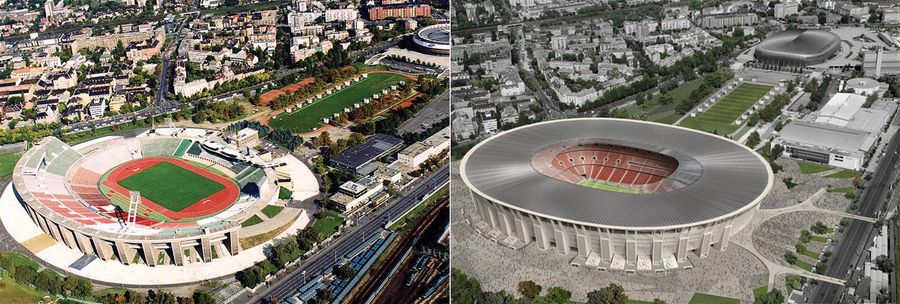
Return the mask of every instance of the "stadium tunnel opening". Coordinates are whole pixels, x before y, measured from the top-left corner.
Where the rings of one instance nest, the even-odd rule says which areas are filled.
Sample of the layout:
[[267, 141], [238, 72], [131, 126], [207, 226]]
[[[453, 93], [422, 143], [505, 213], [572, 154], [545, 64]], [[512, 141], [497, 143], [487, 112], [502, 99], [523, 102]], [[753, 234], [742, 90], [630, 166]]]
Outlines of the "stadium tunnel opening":
[[539, 172], [554, 179], [581, 186], [601, 190], [638, 194], [660, 192], [665, 191], [667, 187], [660, 187], [661, 183], [675, 173], [681, 163], [674, 157], [658, 152], [621, 143], [611, 143], [599, 139], [587, 141], [580, 141], [576, 143], [560, 143], [552, 144], [536, 152], [532, 157], [532, 166]]

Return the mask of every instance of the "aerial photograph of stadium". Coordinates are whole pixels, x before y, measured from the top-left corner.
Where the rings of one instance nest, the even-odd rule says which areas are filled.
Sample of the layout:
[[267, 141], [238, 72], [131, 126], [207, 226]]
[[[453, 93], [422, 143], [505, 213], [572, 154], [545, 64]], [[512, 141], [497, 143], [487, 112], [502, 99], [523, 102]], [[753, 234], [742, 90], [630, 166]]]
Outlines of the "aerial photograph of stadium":
[[900, 303], [899, 192], [900, 118], [900, 4], [896, 1], [524, 1], [458, 1], [452, 1], [451, 66], [451, 303], [585, 303], [589, 304], [682, 303]]
[[0, 2], [5, 28], [0, 29], [0, 236], [0, 304], [151, 304], [449, 303], [450, 290], [450, 52], [449, 1], [256, 1], [41, 1]]

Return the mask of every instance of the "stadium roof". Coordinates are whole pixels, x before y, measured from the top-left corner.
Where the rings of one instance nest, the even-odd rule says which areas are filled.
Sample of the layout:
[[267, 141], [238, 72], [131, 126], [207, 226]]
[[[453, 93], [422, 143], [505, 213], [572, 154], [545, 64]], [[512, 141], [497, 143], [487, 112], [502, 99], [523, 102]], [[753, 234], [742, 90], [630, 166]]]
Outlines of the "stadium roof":
[[333, 157], [331, 161], [354, 169], [354, 170], [366, 164], [390, 151], [398, 148], [403, 143], [402, 139], [392, 136], [378, 133], [368, 138], [362, 143], [352, 147]]
[[[772, 186], [772, 171], [761, 157], [744, 146], [718, 136], [680, 127], [634, 120], [586, 118], [550, 121], [525, 126], [501, 133], [480, 143], [465, 156], [460, 169], [463, 180], [474, 192], [501, 204], [530, 213], [535, 213], [559, 220], [594, 226], [637, 229], [676, 228], [725, 218], [756, 207]], [[670, 191], [640, 194], [607, 191], [585, 187], [558, 180], [538, 172], [530, 163], [533, 154], [547, 146], [558, 142], [586, 138], [619, 143], [632, 143], [632, 146], [678, 158], [688, 157], [701, 166], [700, 174], [691, 183]]]
[[835, 34], [827, 31], [817, 30], [798, 30], [794, 29], [776, 33], [770, 36], [759, 44], [756, 48], [754, 54], [756, 58], [762, 61], [785, 65], [809, 65], [818, 64], [824, 62], [840, 50], [841, 46], [840, 38]]

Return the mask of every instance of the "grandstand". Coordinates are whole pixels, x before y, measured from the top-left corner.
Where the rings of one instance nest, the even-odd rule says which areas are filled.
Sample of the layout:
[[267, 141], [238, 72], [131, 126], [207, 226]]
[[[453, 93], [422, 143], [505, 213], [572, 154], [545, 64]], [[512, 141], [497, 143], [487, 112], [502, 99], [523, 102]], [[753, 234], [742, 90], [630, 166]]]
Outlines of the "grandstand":
[[[150, 133], [134, 137], [112, 137], [72, 147], [53, 137], [44, 138], [22, 156], [13, 174], [13, 190], [36, 224], [51, 237], [71, 248], [104, 260], [117, 260], [125, 264], [140, 263], [155, 267], [156, 263], [182, 265], [188, 261], [183, 252], [193, 252], [205, 262], [213, 260], [212, 248], [219, 248], [217, 256], [234, 256], [240, 251], [239, 238], [241, 227], [239, 223], [277, 198], [277, 186], [267, 177], [276, 175], [271, 170], [210, 155], [199, 146], [200, 138], [184, 138], [171, 135], [160, 136]], [[233, 190], [213, 188], [214, 194], [176, 211], [162, 209], [144, 196], [136, 211], [137, 218], [134, 226], [125, 225], [130, 199], [128, 189], [121, 189], [118, 181], [149, 168], [153, 161], [144, 167], [136, 165], [151, 159], [166, 160], [209, 178], [217, 179], [216, 183], [233, 183]], [[237, 185], [243, 186], [255, 182], [257, 192], [252, 195], [241, 194]], [[157, 184], [167, 187], [173, 186], [157, 179]]]

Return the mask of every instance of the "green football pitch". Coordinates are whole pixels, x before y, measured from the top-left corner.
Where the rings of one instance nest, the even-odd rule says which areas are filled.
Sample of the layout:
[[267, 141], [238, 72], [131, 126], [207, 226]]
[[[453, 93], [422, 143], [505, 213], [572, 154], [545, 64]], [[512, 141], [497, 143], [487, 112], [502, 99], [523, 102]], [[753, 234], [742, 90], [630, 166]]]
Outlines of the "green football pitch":
[[702, 131], [724, 135], [734, 132], [740, 126], [732, 124], [743, 113], [766, 94], [773, 87], [769, 85], [765, 85], [748, 83], [743, 83], [734, 90], [718, 102], [704, 112], [694, 117], [687, 117], [679, 124], [682, 126]]
[[161, 162], [153, 166], [119, 181], [119, 185], [133, 191], [140, 191], [140, 195], [167, 209], [174, 211], [180, 211], [197, 202], [225, 188], [225, 186], [174, 164], [167, 162]]
[[638, 194], [641, 193], [645, 193], [644, 191], [637, 189], [626, 187], [621, 186], [610, 183], [603, 182], [594, 180], [585, 180], [581, 182], [580, 181], [579, 185], [591, 188], [602, 190], [618, 192]]
[[274, 128], [295, 133], [304, 133], [312, 131], [324, 125], [323, 118], [332, 118], [334, 113], [338, 113], [344, 109], [370, 96], [407, 78], [401, 75], [385, 73], [368, 74], [368, 77], [338, 91], [290, 113], [283, 113], [269, 121], [269, 125]]

